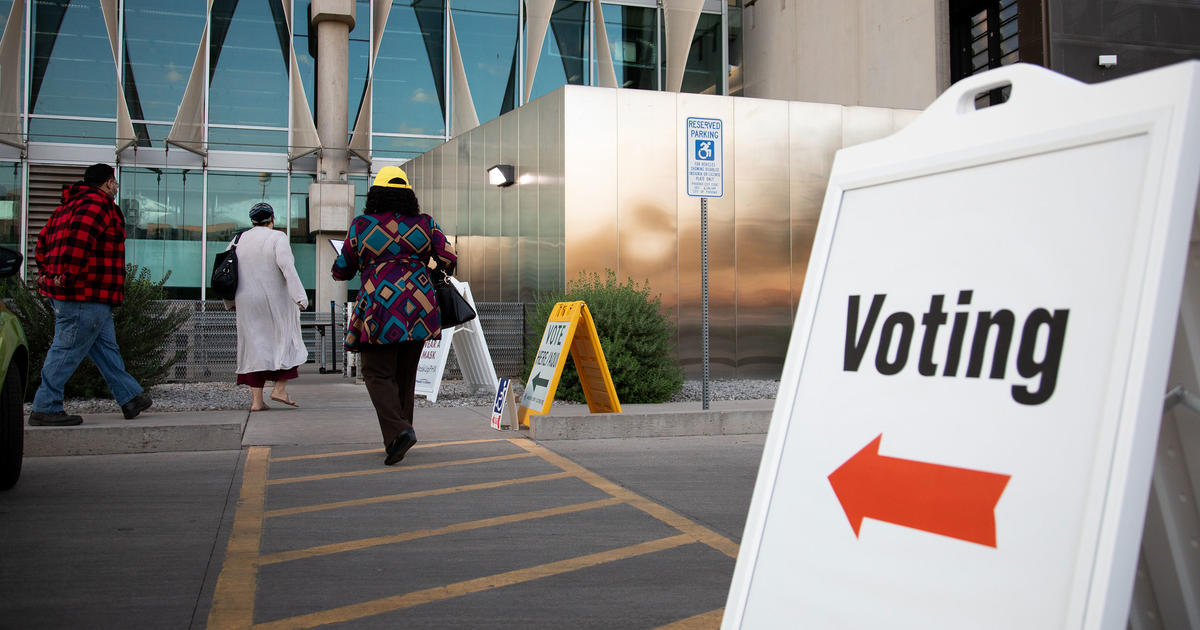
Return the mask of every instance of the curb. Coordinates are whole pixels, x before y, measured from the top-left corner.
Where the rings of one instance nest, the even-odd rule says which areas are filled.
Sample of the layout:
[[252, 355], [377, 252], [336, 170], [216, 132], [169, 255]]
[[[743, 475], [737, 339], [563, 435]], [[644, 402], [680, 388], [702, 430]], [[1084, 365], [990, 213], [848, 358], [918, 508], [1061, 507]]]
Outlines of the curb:
[[153, 424], [138, 420], [124, 420], [119, 414], [92, 414], [87, 417], [85, 424], [73, 427], [44, 427], [26, 426], [24, 434], [24, 453], [25, 457], [119, 454], [192, 451], [240, 450], [247, 415], [246, 411], [213, 411], [202, 414], [179, 413], [177, 417], [161, 413], [152, 415]]
[[713, 435], [766, 434], [771, 419], [772, 408], [723, 410], [643, 412], [639, 413], [530, 416], [529, 437], [536, 440], [558, 440], [626, 438], [674, 437]]

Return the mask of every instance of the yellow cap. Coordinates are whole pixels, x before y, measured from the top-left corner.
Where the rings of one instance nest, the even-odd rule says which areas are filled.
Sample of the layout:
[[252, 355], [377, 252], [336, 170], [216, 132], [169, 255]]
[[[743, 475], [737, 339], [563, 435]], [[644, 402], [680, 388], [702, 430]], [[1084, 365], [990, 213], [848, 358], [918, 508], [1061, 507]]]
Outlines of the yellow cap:
[[382, 186], [386, 187], [412, 189], [412, 187], [405, 171], [398, 167], [394, 166], [387, 166], [382, 168], [376, 176], [373, 182], [372, 186]]

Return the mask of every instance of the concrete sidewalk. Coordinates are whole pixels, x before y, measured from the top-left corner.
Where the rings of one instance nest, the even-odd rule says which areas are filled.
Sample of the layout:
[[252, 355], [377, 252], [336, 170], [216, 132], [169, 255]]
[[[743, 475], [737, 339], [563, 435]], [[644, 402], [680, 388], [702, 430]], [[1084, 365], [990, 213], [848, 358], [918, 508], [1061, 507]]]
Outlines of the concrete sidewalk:
[[[25, 427], [25, 455], [29, 457], [67, 455], [234, 450], [253, 445], [331, 445], [381, 442], [377, 420], [365, 387], [339, 374], [304, 373], [287, 390], [300, 405], [299, 409], [268, 400], [272, 409], [254, 413], [238, 410], [179, 412], [154, 412], [154, 407], [133, 420], [126, 420], [119, 414], [87, 414], [83, 425], [75, 427]], [[518, 432], [536, 440], [758, 434], [767, 432], [774, 400], [714, 401], [706, 412], [700, 402], [624, 405], [622, 414], [589, 414], [586, 405], [555, 403], [548, 414], [530, 416], [530, 427]], [[416, 431], [421, 442], [495, 438], [514, 433], [494, 431], [489, 425], [491, 407], [463, 407], [444, 404], [416, 410]]]

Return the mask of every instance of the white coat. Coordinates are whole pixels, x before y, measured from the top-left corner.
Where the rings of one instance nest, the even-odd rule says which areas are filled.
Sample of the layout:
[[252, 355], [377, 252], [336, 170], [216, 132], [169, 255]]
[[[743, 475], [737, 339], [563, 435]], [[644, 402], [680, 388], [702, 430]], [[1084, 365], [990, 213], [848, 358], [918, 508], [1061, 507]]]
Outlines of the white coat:
[[309, 354], [302, 341], [298, 306], [307, 307], [308, 300], [294, 265], [294, 258], [285, 233], [263, 226], [257, 226], [243, 233], [237, 244], [238, 282], [235, 298], [237, 329], [237, 373], [242, 374], [261, 371], [290, 369], [306, 362]]

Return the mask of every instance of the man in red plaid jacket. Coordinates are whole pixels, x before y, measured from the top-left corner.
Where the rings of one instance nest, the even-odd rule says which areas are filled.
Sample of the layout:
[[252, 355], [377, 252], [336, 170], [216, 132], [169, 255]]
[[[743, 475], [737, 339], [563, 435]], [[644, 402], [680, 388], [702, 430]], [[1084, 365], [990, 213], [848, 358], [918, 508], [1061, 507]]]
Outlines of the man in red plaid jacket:
[[36, 426], [71, 426], [83, 423], [80, 416], [66, 414], [63, 407], [63, 387], [86, 355], [97, 365], [126, 419], [132, 419], [152, 404], [152, 400], [125, 368], [117, 342], [111, 308], [124, 302], [125, 260], [125, 227], [123, 215], [114, 201], [118, 188], [114, 169], [106, 164], [95, 164], [86, 169], [83, 180], [66, 189], [63, 194], [63, 204], [56, 209], [39, 235], [35, 252], [39, 273], [38, 290], [51, 301], [55, 314], [55, 334], [41, 372], [41, 383], [35, 396], [28, 424]]

